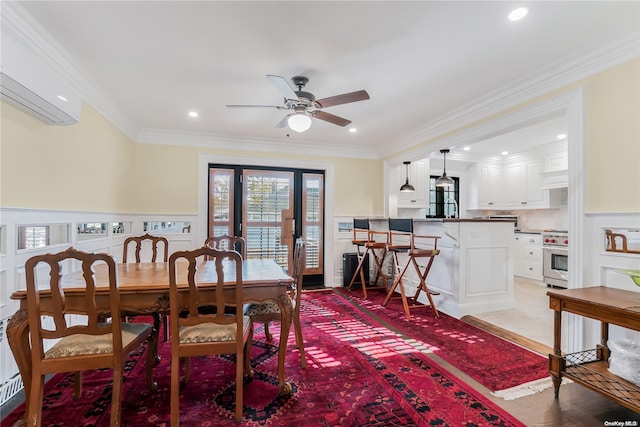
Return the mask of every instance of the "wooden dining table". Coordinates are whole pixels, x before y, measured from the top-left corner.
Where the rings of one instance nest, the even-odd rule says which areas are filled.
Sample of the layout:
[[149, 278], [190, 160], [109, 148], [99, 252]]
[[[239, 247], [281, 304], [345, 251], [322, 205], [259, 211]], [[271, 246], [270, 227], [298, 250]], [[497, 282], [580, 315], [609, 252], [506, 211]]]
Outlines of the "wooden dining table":
[[[278, 361], [278, 375], [281, 394], [290, 394], [292, 390], [291, 384], [286, 381], [284, 364], [293, 308], [288, 291], [294, 281], [278, 264], [271, 260], [248, 259], [243, 261], [242, 270], [244, 303], [260, 303], [274, 300], [278, 305], [282, 314]], [[155, 263], [129, 263], [117, 265], [118, 282], [121, 310], [129, 314], [138, 314], [169, 313], [169, 263], [157, 262]], [[7, 339], [19, 369], [27, 397], [31, 387], [31, 354], [27, 308], [27, 290], [19, 290], [12, 294], [11, 298], [20, 301], [20, 307], [10, 320], [6, 328]], [[80, 312], [84, 302], [84, 279], [80, 270], [63, 276], [62, 281], [68, 313]], [[107, 312], [110, 306], [106, 264], [96, 264], [93, 269], [97, 287], [96, 302], [99, 308]], [[215, 268], [203, 261], [203, 265], [199, 266], [196, 278], [202, 291], [206, 291], [207, 285], [214, 292], [217, 279]], [[177, 263], [177, 273], [179, 288], [185, 289], [183, 295], [187, 294], [187, 263]], [[50, 292], [48, 288], [40, 291], [40, 301], [44, 312], [51, 303]], [[235, 285], [235, 268], [225, 268], [225, 282]], [[225, 300], [232, 300], [235, 294], [234, 286], [228, 286], [228, 297], [225, 289]]]

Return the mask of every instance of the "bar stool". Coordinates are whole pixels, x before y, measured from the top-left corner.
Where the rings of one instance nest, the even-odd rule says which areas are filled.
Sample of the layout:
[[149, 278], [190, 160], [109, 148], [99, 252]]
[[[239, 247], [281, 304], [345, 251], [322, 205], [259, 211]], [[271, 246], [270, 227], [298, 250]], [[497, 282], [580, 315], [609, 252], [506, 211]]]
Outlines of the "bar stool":
[[[423, 307], [416, 305], [419, 296], [422, 291], [426, 294], [435, 317], [439, 317], [438, 311], [432, 298], [432, 295], [439, 295], [439, 292], [433, 291], [429, 289], [426, 283], [426, 279], [435, 258], [440, 252], [437, 248], [437, 242], [440, 236], [418, 235], [411, 233], [410, 246], [407, 252], [408, 258], [405, 265], [401, 270], [398, 268], [399, 273], [389, 291], [382, 304], [384, 308], [394, 293], [396, 288], [399, 287], [402, 301], [407, 320], [411, 320], [410, 308]], [[417, 287], [415, 294], [411, 300], [411, 306], [410, 306], [404, 289], [403, 278], [407, 271], [410, 265], [413, 265], [420, 281]], [[418, 262], [419, 259], [424, 260], [428, 260], [426, 265], [421, 266]], [[399, 266], [397, 255], [399, 251], [395, 251], [396, 263]]]
[[377, 284], [378, 278], [381, 278], [384, 288], [387, 289], [387, 277], [383, 270], [383, 265], [387, 250], [387, 246], [389, 242], [389, 233], [386, 231], [378, 231], [370, 230], [369, 219], [354, 219], [354, 237], [352, 242], [356, 247], [358, 260], [358, 264], [347, 289], [351, 290], [359, 274], [361, 280], [364, 298], [367, 299], [367, 289], [364, 275], [363, 266], [367, 257], [371, 254], [376, 266], [376, 275], [373, 283]]
[[403, 219], [389, 218], [389, 243], [387, 246], [387, 252], [392, 254], [392, 260], [395, 277], [400, 275], [403, 264], [400, 263], [398, 254], [403, 253], [407, 253], [411, 248], [411, 236], [413, 233], [413, 219]]

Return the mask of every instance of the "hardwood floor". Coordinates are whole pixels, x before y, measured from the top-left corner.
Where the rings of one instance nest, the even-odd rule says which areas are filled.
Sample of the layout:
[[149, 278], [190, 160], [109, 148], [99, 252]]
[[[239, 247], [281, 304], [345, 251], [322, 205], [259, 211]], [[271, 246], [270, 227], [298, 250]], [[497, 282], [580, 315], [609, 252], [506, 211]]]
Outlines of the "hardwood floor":
[[[554, 396], [554, 388], [550, 387], [540, 392], [513, 400], [506, 400], [494, 396], [455, 368], [449, 367], [457, 374], [496, 403], [530, 427], [543, 426], [584, 427], [615, 425], [640, 426], [640, 414], [613, 402], [607, 398], [578, 384], [562, 382], [558, 400]], [[547, 288], [543, 284], [517, 280], [514, 284], [517, 307], [513, 309], [467, 316], [461, 319], [538, 353], [545, 355], [552, 351], [553, 341], [553, 312], [548, 306]], [[563, 333], [563, 348], [566, 348], [567, 333]], [[612, 422], [623, 422], [618, 425]]]

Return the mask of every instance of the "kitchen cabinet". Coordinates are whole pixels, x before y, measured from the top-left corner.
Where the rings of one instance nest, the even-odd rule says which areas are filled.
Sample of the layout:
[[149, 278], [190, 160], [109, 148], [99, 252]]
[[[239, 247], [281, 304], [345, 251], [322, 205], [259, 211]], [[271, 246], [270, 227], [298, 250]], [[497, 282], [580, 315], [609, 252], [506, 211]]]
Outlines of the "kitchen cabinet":
[[525, 157], [520, 160], [512, 161], [503, 165], [479, 163], [475, 165], [475, 170], [471, 175], [476, 181], [469, 186], [469, 204], [471, 209], [538, 209], [555, 207], [561, 204], [561, 200], [557, 196], [550, 193], [549, 189], [544, 187], [546, 177], [543, 172], [545, 159], [539, 158], [529, 158]]
[[484, 164], [478, 164], [478, 171], [477, 206], [480, 209], [493, 209], [501, 207], [503, 205], [502, 176], [502, 169], [500, 165]]
[[514, 238], [514, 275], [540, 281], [543, 281], [542, 237], [540, 234], [530, 233], [515, 233]]
[[415, 187], [416, 192], [400, 192], [399, 189], [406, 181], [406, 173], [404, 165], [400, 166], [401, 172], [395, 175], [401, 179], [394, 185], [397, 192], [398, 208], [428, 208], [429, 204], [428, 194], [429, 176], [429, 167], [428, 160], [413, 161], [408, 167], [409, 173], [409, 183]]
[[507, 164], [504, 168], [504, 193], [505, 197], [503, 206], [507, 208], [516, 208], [520, 209], [549, 207], [549, 196], [548, 192], [542, 189], [542, 178], [543, 160], [536, 160], [534, 161], [524, 161]]
[[543, 170], [541, 174], [542, 179], [541, 188], [547, 189], [560, 188], [564, 188], [568, 187], [568, 151], [566, 150], [559, 152], [550, 154], [545, 157]]

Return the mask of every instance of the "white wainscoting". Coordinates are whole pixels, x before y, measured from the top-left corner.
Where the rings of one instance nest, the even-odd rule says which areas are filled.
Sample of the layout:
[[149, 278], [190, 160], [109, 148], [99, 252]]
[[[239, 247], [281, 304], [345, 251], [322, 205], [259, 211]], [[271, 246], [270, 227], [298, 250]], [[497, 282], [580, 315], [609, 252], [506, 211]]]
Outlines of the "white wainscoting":
[[[632, 212], [628, 213], [589, 213], [585, 214], [584, 259], [582, 264], [584, 287], [595, 286], [605, 286], [638, 292], [638, 299], [635, 303], [640, 306], [640, 288], [634, 284], [630, 277], [615, 272], [614, 269], [640, 269], [640, 254], [605, 252], [605, 243], [604, 230], [610, 228], [621, 228], [640, 229], [640, 212]], [[600, 323], [588, 319], [585, 330], [587, 342], [585, 348], [592, 348], [599, 342], [600, 332]], [[640, 344], [640, 332], [633, 331], [615, 326], [610, 326], [610, 338], [629, 338]]]
[[[59, 252], [71, 246], [77, 249], [89, 252], [107, 252], [118, 260], [122, 258], [124, 240], [131, 236], [144, 234], [144, 223], [151, 221], [190, 221], [192, 225], [190, 233], [170, 233], [150, 232], [167, 238], [169, 242], [169, 252], [200, 247], [204, 242], [197, 238], [197, 215], [184, 215], [124, 214], [104, 212], [65, 211], [10, 208], [0, 208], [0, 370], [0, 406], [22, 389], [22, 382], [6, 338], [6, 327], [10, 318], [19, 309], [19, 303], [10, 299], [11, 293], [26, 287], [24, 269], [25, 261], [34, 255]], [[68, 243], [53, 245], [42, 248], [18, 250], [18, 225], [45, 225], [47, 224], [70, 224]], [[78, 238], [78, 224], [96, 223], [131, 222], [130, 232], [125, 234], [114, 234], [111, 226], [107, 227], [106, 234], [88, 239]], [[146, 256], [145, 251], [152, 249], [143, 247], [142, 256]], [[71, 265], [67, 269], [71, 270], [75, 267]]]

